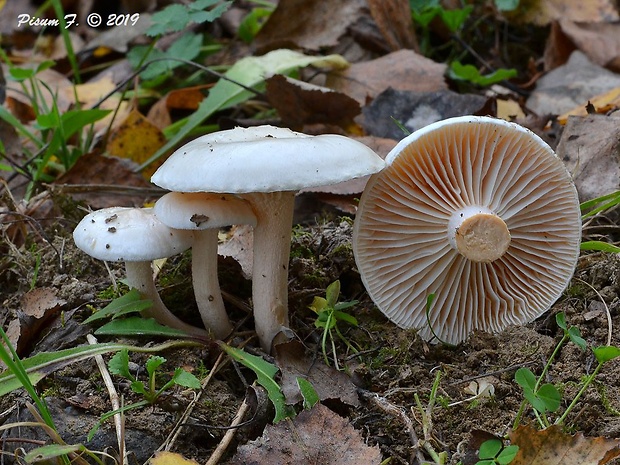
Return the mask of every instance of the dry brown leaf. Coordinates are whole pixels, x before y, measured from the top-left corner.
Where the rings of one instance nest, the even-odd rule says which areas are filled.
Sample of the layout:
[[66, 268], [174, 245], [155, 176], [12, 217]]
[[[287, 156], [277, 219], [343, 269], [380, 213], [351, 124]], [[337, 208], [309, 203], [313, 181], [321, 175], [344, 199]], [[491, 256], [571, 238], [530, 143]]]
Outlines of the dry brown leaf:
[[253, 250], [253, 236], [252, 227], [245, 225], [237, 225], [231, 229], [232, 232], [225, 242], [218, 245], [218, 254], [225, 257], [230, 257], [237, 261], [241, 267], [244, 277], [251, 280], [252, 272]]
[[46, 287], [32, 289], [23, 296], [21, 300], [21, 312], [18, 313], [18, 317], [12, 320], [9, 324], [7, 330], [8, 337], [18, 354], [23, 355], [28, 347], [30, 347], [35, 339], [39, 337], [40, 330], [48, 326], [49, 322], [57, 316], [66, 301], [57, 297], [57, 289]]
[[303, 410], [295, 419], [283, 421], [275, 425], [268, 425], [260, 438], [240, 447], [235, 455], [228, 463], [232, 465], [345, 465], [378, 465], [381, 461], [381, 454], [377, 446], [371, 447], [366, 445], [361, 435], [348, 421], [321, 404], [317, 404], [310, 410]]
[[57, 297], [57, 290], [54, 288], [45, 287], [41, 288], [35, 288], [25, 294], [22, 298], [22, 311], [26, 316], [30, 316], [36, 319], [41, 319], [57, 311], [60, 307], [66, 303], [64, 300]]
[[531, 0], [526, 2], [521, 2], [520, 8], [508, 16], [524, 22], [542, 26], [546, 25], [555, 20], [566, 19], [571, 21], [584, 22], [610, 22], [619, 20], [619, 15], [613, 0]]
[[[62, 189], [62, 185], [77, 185], [62, 191], [70, 194], [74, 199], [86, 202], [91, 208], [96, 209], [117, 205], [132, 206], [143, 206], [146, 199], [152, 197], [152, 185], [139, 173], [134, 172], [136, 165], [129, 160], [115, 157], [108, 157], [93, 153], [82, 155], [73, 167], [53, 183]], [[123, 186], [129, 186], [133, 188], [142, 188], [144, 192], [137, 189], [123, 191]], [[111, 186], [107, 190], [105, 186]]]
[[[39, 85], [37, 89], [48, 108], [52, 108], [55, 102], [60, 113], [67, 111], [74, 100], [67, 97], [67, 92], [72, 92], [73, 84], [66, 76], [52, 69], [48, 68], [40, 72], [36, 76], [37, 80], [44, 82], [46, 86]], [[31, 103], [30, 98], [22, 93], [21, 84], [15, 81], [7, 81], [6, 95], [8, 100], [9, 97], [30, 107]], [[34, 92], [29, 81], [23, 83], [26, 87], [30, 95]], [[9, 75], [7, 66], [1, 64], [5, 76]], [[30, 66], [34, 67], [38, 64], [35, 63]], [[29, 65], [25, 64], [21, 67], [28, 67]]]
[[447, 85], [444, 79], [446, 65], [437, 63], [410, 50], [401, 50], [386, 55], [377, 59], [353, 64], [347, 70], [330, 73], [327, 80], [327, 86], [344, 93], [358, 101], [361, 105], [365, 105], [368, 99], [372, 99], [385, 90], [390, 87], [397, 90], [407, 90], [423, 92], [428, 92], [447, 89]]
[[160, 451], [155, 453], [154, 457], [150, 459], [148, 463], [151, 465], [197, 465], [196, 461], [188, 459], [184, 457], [180, 454], [166, 451]]
[[298, 377], [305, 379], [313, 386], [321, 401], [336, 399], [349, 406], [359, 406], [359, 400], [355, 386], [348, 375], [322, 363], [316, 363], [314, 357], [306, 354], [305, 348], [300, 341], [293, 340], [276, 346], [276, 361], [282, 375], [281, 385], [283, 394], [285, 395], [287, 404], [293, 405], [303, 401], [297, 382]]
[[405, 48], [417, 50], [418, 47], [414, 31], [410, 5], [408, 0], [368, 0], [371, 15], [391, 50], [394, 51]]
[[285, 126], [298, 130], [302, 129], [304, 124], [331, 124], [346, 128], [354, 125], [353, 118], [361, 112], [359, 103], [345, 94], [323, 87], [286, 77], [282, 75], [274, 75], [266, 80], [266, 94], [269, 101], [278, 112]]
[[[127, 158], [139, 164], [141, 164], [147, 160], [160, 148], [165, 144], [166, 139], [160, 129], [154, 125], [143, 115], [137, 110], [132, 110], [122, 123], [111, 134], [106, 147], [107, 151], [112, 155], [122, 158]], [[148, 169], [143, 172], [144, 176], [148, 178], [158, 167], [161, 163], [151, 163]]]
[[101, 75], [97, 80], [93, 80], [83, 84], [76, 85], [74, 90], [73, 86], [62, 90], [64, 97], [75, 104], [75, 95], [80, 103], [83, 109], [93, 108], [97, 104], [99, 109], [106, 110], [113, 110], [110, 114], [94, 123], [94, 131], [96, 136], [100, 136], [106, 132], [112, 123], [112, 131], [127, 118], [132, 106], [128, 102], [120, 100], [120, 95], [113, 94], [100, 103], [101, 99], [108, 95], [116, 89], [116, 84], [114, 83], [110, 74]]
[[289, 48], [293, 46], [316, 51], [322, 48], [337, 45], [341, 36], [345, 34], [347, 28], [359, 18], [365, 5], [365, 0], [281, 0], [274, 11], [255, 38], [254, 43], [259, 49]]
[[519, 445], [519, 452], [510, 465], [604, 465], [614, 458], [620, 456], [620, 441], [616, 439], [610, 439], [602, 437], [587, 437], [580, 433], [570, 435], [563, 432], [560, 426], [555, 425], [540, 431], [528, 426], [521, 426], [514, 431], [510, 433], [511, 444]]
[[566, 123], [569, 116], [585, 116], [589, 114], [588, 109], [588, 102], [597, 114], [604, 114], [616, 109], [620, 108], [620, 86], [604, 93], [593, 97], [583, 104], [582, 104], [563, 114], [558, 117], [558, 122], [562, 124]]
[[550, 31], [545, 44], [545, 48], [543, 56], [544, 67], [544, 71], [548, 72], [564, 64], [569, 58], [572, 52], [576, 50], [576, 46], [566, 35], [563, 31], [558, 21], [553, 21], [551, 25]]
[[592, 114], [585, 117], [569, 117], [556, 150], [558, 157], [563, 160], [572, 175], [581, 201], [586, 201], [620, 189], [620, 116], [608, 116]]
[[562, 30], [571, 41], [595, 63], [613, 70], [617, 72], [620, 71], [620, 23], [576, 23], [567, 19], [562, 19], [559, 23]]

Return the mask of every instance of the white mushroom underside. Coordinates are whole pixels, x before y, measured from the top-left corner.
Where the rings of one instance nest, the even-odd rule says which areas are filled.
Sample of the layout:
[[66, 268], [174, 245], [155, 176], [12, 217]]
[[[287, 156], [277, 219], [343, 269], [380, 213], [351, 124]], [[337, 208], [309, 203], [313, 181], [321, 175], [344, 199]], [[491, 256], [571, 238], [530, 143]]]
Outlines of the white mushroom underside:
[[[461, 342], [475, 329], [497, 332], [509, 325], [531, 321], [549, 308], [567, 286], [578, 257], [581, 225], [576, 191], [562, 162], [533, 138], [531, 142], [515, 151], [524, 130], [516, 131], [507, 124], [479, 125], [469, 121], [450, 125], [432, 133], [421, 135], [416, 142], [396, 149], [398, 157], [388, 156], [389, 167], [372, 177], [361, 200], [355, 225], [354, 250], [362, 278], [372, 299], [388, 318], [403, 328], [417, 328], [424, 339], [430, 340], [434, 333], [443, 341], [453, 343]], [[469, 205], [484, 206], [504, 220], [511, 234], [510, 246], [502, 257], [490, 263], [478, 263], [467, 260], [452, 247], [446, 238], [447, 227], [452, 213]], [[432, 293], [435, 297], [427, 320], [425, 312], [427, 296]]]

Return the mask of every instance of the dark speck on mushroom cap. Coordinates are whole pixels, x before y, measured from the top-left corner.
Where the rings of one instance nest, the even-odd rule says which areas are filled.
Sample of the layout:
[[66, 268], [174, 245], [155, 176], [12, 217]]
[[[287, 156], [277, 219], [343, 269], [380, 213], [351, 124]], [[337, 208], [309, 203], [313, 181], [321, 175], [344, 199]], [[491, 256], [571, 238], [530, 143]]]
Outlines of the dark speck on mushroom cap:
[[238, 128], [209, 134], [193, 140], [171, 155], [152, 177], [152, 182], [161, 187], [178, 192], [198, 192], [235, 193], [295, 191], [304, 188], [324, 185], [364, 176], [380, 171], [385, 165], [384, 161], [368, 147], [357, 141], [340, 135], [329, 135], [311, 136], [286, 129], [269, 126], [259, 126], [251, 128]]
[[160, 222], [155, 216], [152, 208], [138, 208], [110, 207], [92, 212], [82, 219], [75, 229], [73, 234], [75, 243], [81, 250], [98, 259], [109, 261], [147, 261], [170, 256], [183, 251], [190, 247], [193, 237], [191, 232], [172, 229]]

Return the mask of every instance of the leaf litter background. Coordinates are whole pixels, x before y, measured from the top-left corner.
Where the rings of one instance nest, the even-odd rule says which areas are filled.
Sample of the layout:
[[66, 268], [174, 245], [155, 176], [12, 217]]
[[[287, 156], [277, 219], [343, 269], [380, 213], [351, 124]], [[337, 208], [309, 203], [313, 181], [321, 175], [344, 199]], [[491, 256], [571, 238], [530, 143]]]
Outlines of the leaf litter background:
[[[495, 335], [476, 334], [455, 349], [426, 345], [411, 332], [395, 329], [372, 305], [364, 293], [350, 250], [351, 223], [343, 218], [353, 214], [364, 180], [304, 192], [298, 198], [290, 277], [292, 325], [301, 340], [278, 347], [274, 361], [281, 371], [278, 380], [290, 405], [301, 401], [295, 380], [300, 375], [309, 380], [318, 392], [322, 405], [272, 426], [273, 412], [263, 390], [253, 384], [253, 373], [219, 360], [216, 346], [165, 352], [170, 372], [178, 365], [195, 372], [206, 368], [215, 371], [192, 415], [173, 442], [166, 442], [180, 412], [191, 402], [192, 393], [177, 390], [153, 408], [127, 414], [126, 438], [134, 463], [142, 463], [163, 445], [184, 456], [160, 452], [151, 461], [159, 464], [206, 463], [241, 405], [248, 403], [247, 412], [222, 463], [352, 463], [420, 463], [419, 437], [430, 441], [436, 449], [448, 451], [451, 463], [475, 464], [477, 446], [489, 437], [506, 435], [522, 400], [513, 375], [521, 365], [539, 372], [559, 336], [553, 314], [562, 310], [591, 345], [605, 345], [610, 324], [619, 327], [620, 260], [612, 254], [583, 254], [571, 287], [553, 309], [534, 323]], [[487, 114], [515, 120], [538, 133], [555, 148], [574, 176], [582, 201], [617, 190], [620, 178], [620, 28], [618, 5], [611, 0], [575, 1], [546, 0], [524, 1], [517, 11], [501, 14], [490, 1], [476, 2], [473, 16], [459, 39], [438, 23], [431, 23], [432, 52], [423, 57], [421, 29], [413, 27], [408, 2], [393, 0], [282, 0], [250, 44], [239, 39], [239, 25], [254, 5], [238, 1], [214, 24], [186, 26], [222, 47], [202, 60], [204, 65], [238, 65], [240, 78], [263, 87], [260, 95], [208, 115], [207, 123], [225, 128], [240, 124], [272, 123], [315, 134], [333, 132], [355, 136], [384, 156], [403, 135], [390, 116], [412, 131], [437, 120], [463, 114]], [[137, 28], [94, 29], [82, 26], [70, 32], [85, 78], [74, 90], [65, 48], [54, 31], [16, 29], [16, 16], [22, 13], [36, 14], [36, 4], [7, 0], [0, 13], [1, 46], [15, 62], [27, 65], [54, 58], [56, 65], [39, 76], [50, 87], [44, 98], [66, 113], [78, 101], [87, 109], [112, 92], [98, 108], [117, 109], [115, 117], [95, 123], [96, 146], [26, 201], [24, 178], [5, 170], [0, 211], [0, 312], [5, 328], [22, 356], [83, 344], [90, 328], [80, 324], [91, 312], [87, 304], [101, 309], [110, 298], [111, 279], [103, 265], [75, 250], [69, 233], [85, 211], [78, 206], [142, 205], [161, 194], [146, 181], [156, 164], [140, 172], [134, 168], [169, 146], [168, 126], [217, 100], [215, 77], [205, 74], [190, 86], [162, 85], [147, 89], [140, 100], [114, 91], [133, 72], [126, 57], [151, 40], [145, 36], [149, 15], [165, 6], [152, 1], [106, 5], [96, 1], [64, 2], [66, 11], [79, 14], [137, 11], [141, 14]], [[568, 421], [571, 435], [554, 428], [539, 432], [526, 425], [510, 433], [511, 441], [522, 446], [514, 464], [606, 464], [618, 454], [620, 431], [619, 365], [607, 364]], [[85, 442], [85, 432], [109, 406], [94, 361], [87, 360], [52, 373], [40, 383], [66, 442]], [[342, 282], [343, 300], [361, 300], [353, 312], [361, 326], [346, 329], [346, 337], [363, 350], [357, 356], [338, 346], [343, 373], [324, 365], [309, 303], [337, 278]], [[246, 278], [251, 236], [243, 227], [221, 233], [221, 280], [230, 314], [241, 330], [233, 343], [241, 343], [252, 326], [247, 314], [250, 284]], [[188, 321], [196, 322], [187, 255], [167, 261], [159, 277], [165, 301]], [[568, 344], [550, 370], [549, 381], [560, 386], [566, 400], [575, 395], [580, 378], [593, 369], [593, 355]], [[518, 76], [509, 82], [483, 89], [447, 78], [447, 59], [456, 51], [483, 72], [514, 67]], [[0, 102], [24, 124], [32, 124], [33, 112], [2, 64]], [[414, 401], [415, 392], [426, 403], [436, 370], [441, 370], [440, 403], [432, 412], [432, 429], [425, 439]], [[0, 121], [0, 138], [11, 166], [26, 164], [21, 140], [12, 126]], [[617, 217], [613, 212], [585, 224], [584, 235], [617, 241]], [[162, 37], [157, 47], [159, 56], [181, 56], [193, 45], [181, 33]], [[22, 411], [26, 397], [18, 392], [1, 398], [4, 422], [28, 418]], [[18, 440], [46, 439], [40, 430], [23, 429], [5, 433], [4, 451], [30, 446]], [[113, 427], [106, 425], [88, 446], [96, 451], [116, 447]], [[298, 51], [267, 65], [261, 57], [284, 47]], [[493, 397], [467, 400], [490, 384]], [[118, 379], [120, 391], [131, 400], [131, 391]], [[111, 266], [117, 279], [123, 276], [120, 267]], [[321, 58], [340, 54], [350, 65], [336, 59]], [[461, 6], [456, 2], [445, 2], [446, 9]], [[620, 344], [613, 329], [611, 344]]]

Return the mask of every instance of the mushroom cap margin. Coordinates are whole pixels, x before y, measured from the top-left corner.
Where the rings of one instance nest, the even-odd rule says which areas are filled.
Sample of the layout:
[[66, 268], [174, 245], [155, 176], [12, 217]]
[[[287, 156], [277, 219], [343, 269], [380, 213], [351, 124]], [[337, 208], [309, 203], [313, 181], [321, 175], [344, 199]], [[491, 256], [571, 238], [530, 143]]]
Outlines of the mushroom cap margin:
[[236, 128], [205, 135], [186, 144], [173, 153], [153, 175], [151, 181], [160, 187], [179, 192], [235, 193], [295, 191], [305, 188], [335, 183], [376, 173], [385, 166], [385, 162], [369, 147], [348, 137], [332, 134], [312, 136], [287, 129], [264, 125], [250, 128]]

